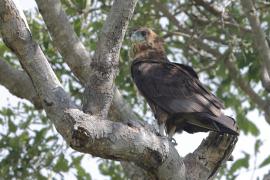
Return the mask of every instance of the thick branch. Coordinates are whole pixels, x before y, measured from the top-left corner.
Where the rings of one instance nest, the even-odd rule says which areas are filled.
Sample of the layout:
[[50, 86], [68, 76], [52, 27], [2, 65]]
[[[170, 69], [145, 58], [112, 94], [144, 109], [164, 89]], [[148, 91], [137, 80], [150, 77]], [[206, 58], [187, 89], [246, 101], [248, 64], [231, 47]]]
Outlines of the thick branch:
[[99, 35], [99, 39], [97, 45], [97, 49], [94, 56], [93, 60], [88, 68], [90, 72], [87, 86], [85, 92], [86, 101], [84, 104], [84, 110], [89, 113], [93, 114], [97, 114], [103, 117], [106, 117], [113, 97], [114, 91], [114, 81], [118, 68], [119, 56], [120, 50], [122, 43], [128, 24], [128, 23], [132, 16], [137, 0], [118, 0], [113, 2], [114, 3], [103, 27]]
[[216, 133], [211, 133], [192, 154], [188, 154], [184, 159], [187, 171], [186, 177], [190, 177], [186, 179], [193, 179], [191, 180], [204, 179], [212, 179], [218, 171], [222, 164], [226, 162], [229, 158], [232, 152], [237, 141], [238, 140], [236, 136], [223, 135]]
[[7, 63], [4, 60], [0, 59], [0, 84], [1, 84], [7, 88], [10, 92], [18, 97], [27, 99], [28, 100], [34, 104], [37, 109], [41, 109], [42, 108], [42, 104], [39, 97], [36, 92], [30, 79], [26, 73], [22, 71], [16, 69], [12, 67]]
[[268, 74], [270, 73], [270, 51], [269, 46], [266, 39], [266, 36], [262, 28], [261, 29], [261, 24], [259, 19], [257, 15], [257, 13], [252, 1], [250, 0], [241, 0], [241, 3], [246, 15], [247, 15], [250, 25], [252, 29], [253, 35], [253, 40], [256, 46], [256, 50], [257, 48], [259, 52], [260, 57], [261, 55], [262, 62], [261, 62], [263, 65], [264, 63], [267, 68]]
[[[123, 124], [106, 120], [96, 119], [95, 118], [76, 110], [67, 111], [65, 118], [67, 122], [73, 122], [72, 124], [76, 123], [73, 127], [72, 131], [73, 133], [70, 146], [79, 151], [87, 153], [104, 158], [116, 160], [124, 160], [133, 162], [155, 176], [157, 179], [184, 179], [185, 167], [181, 158], [172, 144], [167, 138], [158, 137], [157, 135], [150, 130], [142, 126], [124, 125]], [[173, 172], [177, 174], [170, 174]]]
[[91, 58], [89, 53], [79, 39], [73, 29], [68, 20], [68, 18], [61, 6], [60, 0], [36, 0], [39, 10], [43, 18], [52, 37], [54, 46], [58, 49], [60, 53], [63, 57], [65, 62], [68, 64], [72, 71], [79, 79], [82, 83], [86, 83], [88, 78], [89, 70], [87, 67], [90, 64]]

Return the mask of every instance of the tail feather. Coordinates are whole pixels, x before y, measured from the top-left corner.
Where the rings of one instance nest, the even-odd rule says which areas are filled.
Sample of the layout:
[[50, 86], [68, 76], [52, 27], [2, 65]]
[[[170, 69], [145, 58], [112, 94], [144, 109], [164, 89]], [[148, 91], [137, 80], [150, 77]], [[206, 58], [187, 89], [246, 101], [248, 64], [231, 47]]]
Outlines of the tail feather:
[[[228, 116], [222, 114], [222, 115], [218, 117], [212, 116], [207, 113], [180, 113], [178, 114], [173, 115], [175, 116], [170, 117], [169, 122], [174, 124], [177, 128], [176, 127], [176, 131], [179, 131], [184, 130], [190, 133], [201, 132], [213, 131], [235, 135], [239, 135], [238, 128], [236, 123], [234, 119]], [[184, 121], [182, 120], [185, 119]]]

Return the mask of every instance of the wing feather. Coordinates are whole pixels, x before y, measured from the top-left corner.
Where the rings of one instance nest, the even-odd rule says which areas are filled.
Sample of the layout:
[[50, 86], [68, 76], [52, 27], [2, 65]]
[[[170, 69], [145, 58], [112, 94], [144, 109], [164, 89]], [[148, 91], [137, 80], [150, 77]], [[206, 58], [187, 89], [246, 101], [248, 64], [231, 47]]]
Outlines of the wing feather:
[[134, 61], [132, 65], [132, 75], [135, 82], [142, 95], [146, 97], [150, 101], [156, 104], [165, 111], [171, 114], [180, 112], [184, 113], [197, 112], [204, 112], [212, 114], [218, 116], [221, 114], [220, 109], [224, 107], [221, 101], [202, 85], [198, 78], [197, 74], [195, 72], [191, 67], [174, 63], [168, 62], [152, 61], [148, 60], [146, 61]]

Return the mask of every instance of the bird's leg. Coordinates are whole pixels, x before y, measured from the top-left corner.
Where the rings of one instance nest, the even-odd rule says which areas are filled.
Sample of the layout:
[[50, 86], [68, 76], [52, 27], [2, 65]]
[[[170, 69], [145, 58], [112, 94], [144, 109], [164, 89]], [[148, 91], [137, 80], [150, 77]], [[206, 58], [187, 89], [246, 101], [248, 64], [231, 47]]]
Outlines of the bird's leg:
[[155, 115], [158, 121], [159, 129], [159, 133], [161, 136], [165, 136], [166, 121], [168, 117], [167, 114], [162, 111], [162, 110], [159, 109], [155, 112], [157, 112]]
[[171, 142], [176, 146], [177, 144], [176, 140], [173, 138], [173, 134], [174, 135], [176, 130], [176, 126], [172, 126], [174, 127], [170, 128], [170, 131], [168, 133], [168, 137]]
[[161, 136], [165, 136], [165, 132], [164, 134], [165, 130], [165, 123], [161, 123], [160, 125], [159, 123], [159, 133]]
[[176, 130], [176, 126], [173, 126], [168, 133], [168, 136], [171, 140], [173, 136], [174, 135]]

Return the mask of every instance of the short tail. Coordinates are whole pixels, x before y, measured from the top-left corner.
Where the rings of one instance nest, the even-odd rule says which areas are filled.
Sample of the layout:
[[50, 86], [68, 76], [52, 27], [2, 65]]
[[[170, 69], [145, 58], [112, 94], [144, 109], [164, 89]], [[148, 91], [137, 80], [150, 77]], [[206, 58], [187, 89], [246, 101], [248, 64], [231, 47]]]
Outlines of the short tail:
[[[181, 113], [170, 118], [171, 121], [173, 121], [177, 128], [176, 130], [179, 131], [184, 130], [190, 133], [201, 132], [213, 131], [235, 135], [239, 135], [239, 130], [236, 121], [231, 117], [222, 114], [221, 116], [217, 117], [210, 115], [207, 113], [190, 113], [186, 114]], [[181, 118], [181, 124], [179, 124], [180, 120]], [[183, 120], [183, 116], [185, 120], [184, 122]]]

